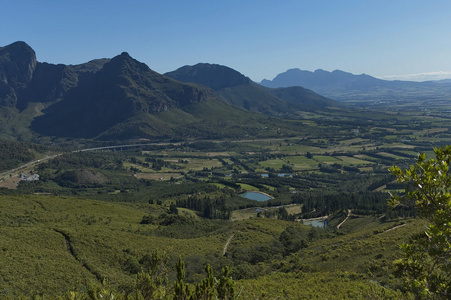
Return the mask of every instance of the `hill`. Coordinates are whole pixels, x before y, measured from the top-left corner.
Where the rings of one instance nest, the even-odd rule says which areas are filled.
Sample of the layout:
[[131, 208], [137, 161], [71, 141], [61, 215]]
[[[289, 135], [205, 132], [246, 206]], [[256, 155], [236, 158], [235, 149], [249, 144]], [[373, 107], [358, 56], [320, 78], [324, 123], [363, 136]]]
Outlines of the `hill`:
[[[170, 77], [183, 82], [191, 82], [201, 84], [214, 89], [222, 99], [233, 105], [252, 111], [274, 116], [294, 116], [297, 110], [309, 108], [323, 108], [325, 98], [318, 95], [311, 91], [307, 93], [305, 91], [295, 90], [284, 92], [280, 91], [274, 92], [265, 88], [260, 85], [253, 82], [247, 77], [237, 71], [225, 66], [214, 64], [201, 63], [193, 66], [184, 66], [172, 72], [164, 74]], [[329, 100], [328, 105], [334, 105], [333, 101]], [[289, 93], [290, 97], [286, 97]]]
[[365, 74], [357, 75], [338, 70], [330, 72], [319, 69], [313, 72], [297, 69], [290, 69], [285, 72], [277, 75], [273, 80], [264, 79], [261, 84], [267, 87], [276, 88], [296, 86], [300, 86], [311, 89], [320, 94], [333, 99], [342, 101], [353, 100], [388, 100], [423, 99], [440, 99], [448, 96], [451, 92], [451, 85], [445, 81], [441, 83], [432, 81], [426, 82], [394, 81], [381, 80]]
[[[7, 297], [34, 296], [38, 294], [49, 300], [66, 294], [70, 290], [84, 293], [106, 280], [114, 291], [130, 293], [140, 288], [134, 283], [141, 270], [153, 272], [152, 260], [158, 260], [166, 270], [170, 282], [175, 280], [174, 266], [179, 254], [186, 261], [186, 282], [197, 283], [204, 275], [203, 264], [210, 263], [218, 276], [221, 266], [229, 265], [238, 290], [247, 299], [258, 299], [264, 294], [272, 298], [292, 299], [297, 298], [344, 298], [359, 299], [364, 295], [376, 298], [379, 293], [399, 299], [401, 293], [382, 287], [395, 279], [389, 279], [386, 271], [390, 269], [390, 261], [399, 255], [398, 245], [408, 235], [422, 226], [416, 222], [410, 222], [400, 229], [389, 231], [397, 224], [392, 222], [382, 223], [373, 217], [353, 219], [355, 231], [345, 229], [340, 234], [286, 221], [264, 218], [231, 222], [196, 218], [185, 211], [172, 215], [166, 206], [152, 204], [122, 203], [111, 203], [71, 197], [39, 196], [0, 196], [3, 217], [0, 223], [2, 249], [0, 254], [5, 266], [0, 269], [0, 294]], [[229, 241], [227, 256], [222, 255], [224, 246]], [[170, 294], [172, 286], [167, 283], [164, 287]], [[284, 249], [292, 249], [287, 254]], [[142, 222], [151, 219], [151, 223]]]

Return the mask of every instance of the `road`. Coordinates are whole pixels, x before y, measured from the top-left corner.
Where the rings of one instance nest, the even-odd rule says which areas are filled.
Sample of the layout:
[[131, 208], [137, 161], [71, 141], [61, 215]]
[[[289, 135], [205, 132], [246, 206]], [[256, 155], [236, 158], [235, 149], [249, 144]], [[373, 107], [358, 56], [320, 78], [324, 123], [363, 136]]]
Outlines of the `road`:
[[13, 169], [0, 173], [0, 178], [2, 178], [14, 175], [17, 171], [24, 169], [30, 166], [38, 164], [52, 159], [58, 156], [62, 155], [62, 152], [61, 154], [57, 154], [50, 156], [49, 156], [32, 161]]
[[[248, 139], [226, 140], [191, 140], [176, 142], [159, 142], [149, 143], [129, 144], [110, 146], [89, 148], [67, 152], [66, 153], [73, 153], [92, 151], [103, 150], [108, 150], [126, 148], [130, 148], [148, 146], [157, 146], [176, 145], [180, 145], [184, 143], [197, 142], [207, 142], [218, 143], [227, 141], [230, 142], [234, 142], [238, 143], [260, 141], [278, 141], [285, 140], [285, 138], [264, 138], [260, 139]], [[13, 175], [18, 171], [26, 168], [30, 166], [38, 164], [52, 159], [61, 155], [66, 154], [64, 153], [60, 153], [50, 156], [49, 156], [32, 161], [20, 166], [10, 170], [0, 173], [0, 179], [4, 179], [5, 177], [9, 177]]]
[[[111, 146], [89, 148], [67, 152], [66, 153], [74, 153], [91, 151], [104, 150], [127, 148], [147, 146], [151, 145], [155, 146], [156, 145], [160, 146], [169, 145], [177, 145], [183, 142], [179, 142], [177, 143], [150, 143], [134, 144], [130, 144]], [[38, 160], [31, 161], [25, 164], [10, 170], [0, 173], [0, 178], [8, 177], [14, 175], [17, 171], [22, 170], [33, 165], [37, 165], [38, 164], [55, 158], [64, 154], [64, 153], [57, 154], [38, 159]]]

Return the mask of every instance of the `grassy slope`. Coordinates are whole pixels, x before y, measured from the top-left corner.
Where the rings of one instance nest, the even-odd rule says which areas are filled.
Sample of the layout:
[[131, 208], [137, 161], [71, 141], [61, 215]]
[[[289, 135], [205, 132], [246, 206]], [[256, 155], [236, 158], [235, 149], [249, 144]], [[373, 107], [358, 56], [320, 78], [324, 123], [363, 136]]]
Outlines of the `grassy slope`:
[[156, 114], [140, 114], [129, 119], [112, 127], [100, 136], [101, 139], [108, 139], [112, 137], [126, 138], [135, 135], [144, 137], [169, 138], [221, 138], [240, 137], [249, 132], [256, 134], [258, 130], [262, 126], [261, 122], [267, 118], [232, 106], [222, 101], [214, 99], [203, 102], [191, 104], [181, 109], [174, 109]]
[[259, 112], [268, 115], [274, 116], [291, 114], [290, 113], [293, 109], [289, 103], [267, 92], [262, 87], [261, 89], [258, 85], [248, 84], [225, 88], [218, 91], [218, 94], [229, 103], [238, 107], [241, 107], [254, 112]]
[[[116, 287], [133, 284], [135, 278], [124, 270], [122, 264], [126, 257], [133, 257], [138, 260], [145, 254], [157, 249], [168, 251], [171, 257], [196, 255], [221, 257], [226, 240], [234, 234], [228, 249], [233, 252], [237, 247], [243, 248], [266, 244], [277, 238], [285, 228], [293, 223], [270, 219], [256, 219], [234, 222], [210, 234], [191, 239], [175, 239], [151, 235], [156, 226], [138, 224], [145, 214], [161, 214], [162, 208], [156, 205], [111, 203], [66, 197], [31, 196], [0, 196], [1, 229], [0, 234], [0, 295], [29, 294], [37, 290], [49, 294], [60, 294], [69, 289], [77, 289], [100, 276], [106, 278]], [[387, 229], [398, 224], [382, 223], [368, 217], [352, 219], [344, 224], [341, 230], [345, 234], [329, 239], [320, 239], [293, 256], [289, 256], [274, 265], [286, 266], [287, 273], [275, 273], [251, 280], [242, 280], [237, 284], [244, 286], [243, 296], [253, 298], [257, 288], [268, 295], [283, 297], [309, 297], [314, 294], [325, 297], [331, 296], [335, 286], [342, 286], [339, 292], [350, 297], [357, 297], [356, 291], [370, 280], [384, 280], [387, 276], [379, 278], [394, 258], [398, 257], [398, 244], [419, 226], [414, 222], [395, 230], [383, 233]], [[68, 251], [63, 233], [69, 237], [76, 258]], [[375, 288], [379, 294], [381, 288], [375, 285], [361, 290], [370, 292]], [[317, 278], [316, 291], [313, 278]], [[305, 287], [298, 290], [297, 286]]]
[[[150, 205], [122, 205], [90, 200], [65, 197], [33, 196], [0, 196], [1, 227], [0, 250], [0, 294], [30, 293], [38, 290], [53, 294], [78, 287], [96, 279], [96, 275], [107, 278], [113, 286], [132, 285], [134, 278], [122, 270], [121, 263], [127, 255], [131, 255], [138, 260], [145, 254], [157, 250], [165, 250], [175, 257], [181, 255], [185, 257], [195, 253], [202, 255], [222, 253], [222, 249], [228, 236], [222, 233], [188, 240], [154, 236], [149, 232], [157, 226], [139, 224], [143, 216], [150, 212], [158, 214], [159, 207]], [[78, 261], [73, 257], [67, 249], [64, 236], [61, 232], [70, 237], [70, 242]], [[89, 268], [91, 272], [86, 269], [83, 264]]]

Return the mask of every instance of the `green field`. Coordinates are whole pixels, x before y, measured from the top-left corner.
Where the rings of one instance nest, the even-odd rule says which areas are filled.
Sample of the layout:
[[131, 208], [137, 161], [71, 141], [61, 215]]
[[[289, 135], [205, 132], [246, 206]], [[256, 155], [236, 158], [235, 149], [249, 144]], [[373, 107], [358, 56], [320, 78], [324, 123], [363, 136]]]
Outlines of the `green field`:
[[342, 162], [343, 165], [357, 165], [355, 166], [366, 165], [371, 164], [371, 162], [354, 157], [344, 156], [339, 156], [336, 158], [339, 158]]
[[295, 165], [294, 166], [295, 170], [304, 170], [317, 169], [318, 167], [318, 161], [314, 159], [309, 159], [304, 156], [290, 156], [285, 159], [290, 163]]

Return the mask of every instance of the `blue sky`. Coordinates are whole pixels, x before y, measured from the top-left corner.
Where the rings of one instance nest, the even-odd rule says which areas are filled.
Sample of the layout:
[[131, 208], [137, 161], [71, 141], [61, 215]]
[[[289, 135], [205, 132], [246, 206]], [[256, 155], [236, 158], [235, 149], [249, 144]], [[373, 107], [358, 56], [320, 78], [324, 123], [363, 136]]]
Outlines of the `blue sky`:
[[12, 1], [0, 0], [2, 27], [0, 35], [0, 47], [19, 40], [27, 42], [36, 52], [38, 61], [51, 63], [78, 64], [97, 58], [111, 58], [125, 51], [157, 72], [164, 73], [185, 65], [191, 65], [201, 62], [222, 64], [233, 68], [258, 82], [265, 78], [270, 79], [290, 68], [309, 70], [323, 69], [330, 71], [338, 69], [356, 74], [364, 73], [381, 78], [420, 80], [446, 78], [451, 78], [451, 1], [383, 0], [296, 0], [269, 1], [235, 0], [140, 0], [119, 1], [115, 0], [56, 0]]

